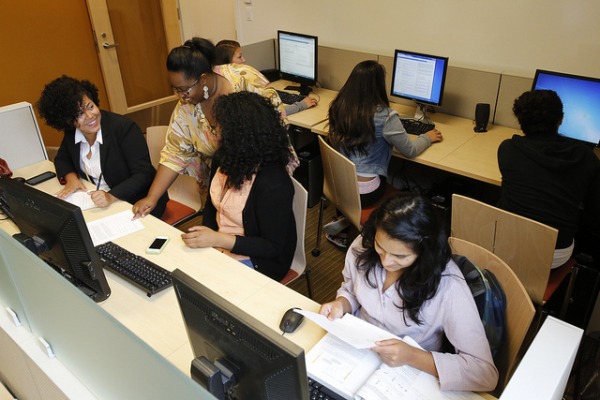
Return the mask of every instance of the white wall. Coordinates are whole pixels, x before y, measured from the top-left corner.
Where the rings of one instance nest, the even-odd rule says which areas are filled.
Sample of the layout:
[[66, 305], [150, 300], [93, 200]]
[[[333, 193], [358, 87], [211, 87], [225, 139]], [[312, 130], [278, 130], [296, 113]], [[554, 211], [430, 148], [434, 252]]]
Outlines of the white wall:
[[[595, 0], [335, 0], [233, 0], [238, 2], [238, 40], [243, 44], [250, 44], [275, 37], [277, 29], [313, 34], [318, 36], [320, 45], [387, 55], [391, 56], [396, 48], [449, 56], [451, 65], [532, 78], [536, 68], [540, 68], [600, 77], [600, 1]], [[253, 21], [246, 21], [246, 1], [251, 1]]]

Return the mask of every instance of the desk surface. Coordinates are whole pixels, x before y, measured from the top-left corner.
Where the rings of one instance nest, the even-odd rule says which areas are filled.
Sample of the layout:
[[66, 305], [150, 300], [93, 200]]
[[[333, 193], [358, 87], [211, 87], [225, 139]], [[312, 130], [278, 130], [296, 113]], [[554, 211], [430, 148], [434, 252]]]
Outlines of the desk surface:
[[[501, 186], [501, 177], [497, 160], [497, 149], [501, 142], [519, 132], [514, 129], [495, 125], [488, 125], [488, 132], [482, 133], [473, 132], [473, 120], [432, 112], [429, 116], [436, 126], [444, 135], [444, 141], [434, 144], [421, 154], [411, 160], [428, 166], [465, 176], [484, 182]], [[391, 107], [400, 113], [401, 117], [413, 115], [416, 108], [391, 102]], [[312, 132], [323, 135], [327, 135], [328, 129], [326, 120], [312, 127]], [[395, 149], [392, 155], [402, 157]], [[409, 135], [414, 140], [417, 135]]]
[[[332, 90], [315, 87], [309, 96], [317, 97], [319, 100], [318, 105], [309, 109], [287, 116], [289, 123], [298, 126], [309, 129], [328, 118], [329, 105], [337, 95], [337, 92]], [[271, 83], [270, 86], [278, 90], [284, 90], [284, 87], [294, 83], [286, 80], [279, 80]]]

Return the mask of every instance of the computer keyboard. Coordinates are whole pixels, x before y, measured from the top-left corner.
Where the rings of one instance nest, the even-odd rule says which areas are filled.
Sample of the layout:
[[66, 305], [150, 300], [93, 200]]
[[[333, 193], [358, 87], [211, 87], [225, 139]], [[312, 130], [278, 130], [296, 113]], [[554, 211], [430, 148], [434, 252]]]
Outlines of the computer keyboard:
[[314, 400], [346, 400], [343, 396], [339, 395], [324, 385], [313, 379], [308, 376], [309, 392], [309, 399]]
[[111, 241], [94, 247], [103, 262], [103, 266], [115, 272], [121, 276], [146, 292], [148, 297], [172, 286], [171, 273], [163, 268], [145, 258], [132, 253]]
[[429, 131], [435, 128], [435, 124], [420, 121], [413, 119], [406, 118], [406, 119], [402, 118], [401, 121], [407, 133], [412, 134], [419, 135]]
[[291, 93], [289, 92], [276, 90], [279, 95], [279, 96], [284, 104], [294, 104], [295, 102], [302, 101], [306, 96], [298, 94]]

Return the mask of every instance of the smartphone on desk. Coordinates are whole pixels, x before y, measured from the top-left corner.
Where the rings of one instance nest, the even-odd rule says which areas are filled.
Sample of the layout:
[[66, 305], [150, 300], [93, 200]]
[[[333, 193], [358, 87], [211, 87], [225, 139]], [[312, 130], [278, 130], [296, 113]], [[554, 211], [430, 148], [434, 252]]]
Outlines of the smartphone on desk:
[[32, 186], [46, 181], [56, 176], [57, 175], [53, 172], [51, 171], [47, 171], [25, 180], [25, 183]]
[[146, 250], [146, 253], [151, 254], [159, 254], [163, 251], [167, 244], [169, 240], [169, 236], [157, 236], [154, 240]]

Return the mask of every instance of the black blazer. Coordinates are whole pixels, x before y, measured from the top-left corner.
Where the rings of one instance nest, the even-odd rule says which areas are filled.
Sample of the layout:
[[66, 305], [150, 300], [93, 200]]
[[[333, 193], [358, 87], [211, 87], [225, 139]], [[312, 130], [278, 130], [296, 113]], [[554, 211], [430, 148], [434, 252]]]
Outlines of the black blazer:
[[[245, 236], [237, 236], [232, 253], [249, 256], [256, 270], [279, 282], [290, 269], [296, 247], [297, 239], [293, 207], [294, 188], [290, 177], [284, 167], [273, 165], [263, 165], [256, 176], [243, 212], [243, 221]], [[203, 225], [218, 231], [218, 225], [216, 221], [216, 210], [211, 200], [209, 192], [203, 213]], [[219, 165], [217, 158], [213, 159], [210, 185]]]
[[[110, 188], [109, 193], [117, 198], [133, 204], [146, 196], [154, 178], [156, 171], [152, 165], [146, 141], [139, 127], [132, 121], [121, 115], [101, 110], [101, 125], [103, 142], [100, 146], [100, 160], [103, 178]], [[74, 171], [80, 178], [87, 179], [85, 172], [80, 167], [80, 144], [75, 144], [75, 128], [65, 130], [63, 140], [54, 159], [55, 168], [59, 179]], [[169, 195], [165, 193], [160, 199], [152, 213], [155, 216], [160, 217], [164, 212]]]

